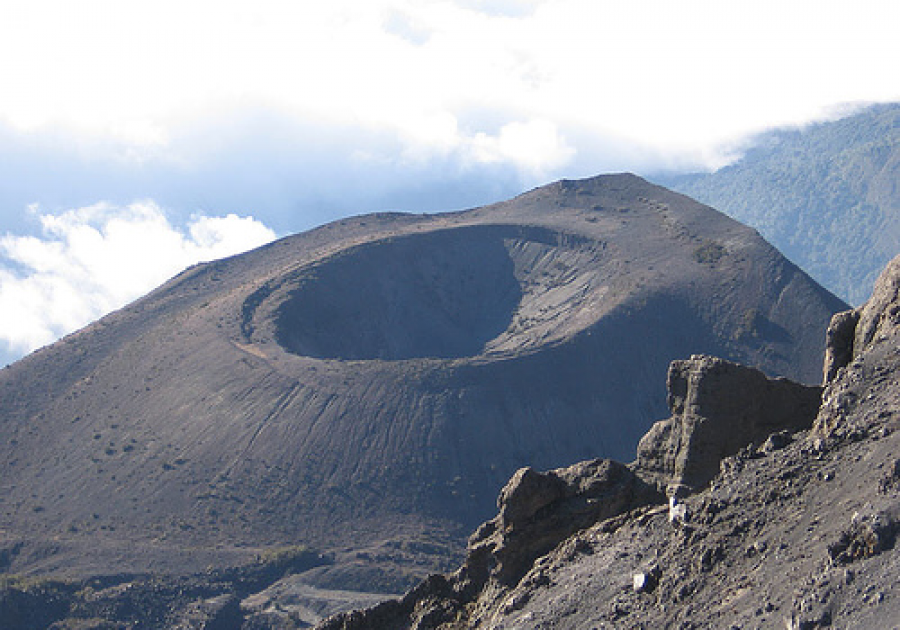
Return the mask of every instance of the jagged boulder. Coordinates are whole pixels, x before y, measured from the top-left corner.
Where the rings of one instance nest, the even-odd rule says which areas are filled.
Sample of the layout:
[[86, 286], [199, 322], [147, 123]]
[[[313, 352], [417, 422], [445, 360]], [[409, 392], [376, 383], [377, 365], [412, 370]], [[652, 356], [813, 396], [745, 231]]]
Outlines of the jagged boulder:
[[832, 318], [826, 333], [826, 349], [824, 371], [824, 386], [833, 381], [840, 369], [845, 367], [870, 346], [888, 339], [900, 331], [900, 254], [885, 267], [875, 284], [872, 296], [863, 306], [856, 309], [836, 313]]
[[783, 430], [794, 431], [809, 428], [815, 418], [821, 399], [821, 388], [802, 385], [782, 378], [770, 379], [759, 370], [710, 356], [694, 355], [690, 359], [671, 362], [667, 377], [668, 403], [673, 415], [668, 419], [657, 422], [639, 443], [635, 470], [661, 487], [668, 486], [670, 492], [679, 487], [698, 488], [704, 486], [718, 473], [721, 460], [736, 453], [749, 444], [760, 443], [772, 434]]
[[535, 559], [553, 549], [556, 545], [574, 532], [647, 503], [660, 502], [664, 498], [651, 486], [643, 481], [625, 465], [608, 459], [597, 459], [542, 473], [526, 468], [520, 469], [504, 487], [498, 499], [499, 515], [482, 525], [470, 539], [466, 564], [463, 570], [465, 578], [482, 583], [490, 576], [505, 585], [514, 585], [531, 566]]
[[509, 530], [518, 529], [524, 524], [530, 521], [538, 511], [562, 497], [565, 491], [565, 484], [558, 475], [540, 473], [529, 467], [523, 467], [516, 472], [502, 490], [498, 498], [499, 518], [503, 528]]

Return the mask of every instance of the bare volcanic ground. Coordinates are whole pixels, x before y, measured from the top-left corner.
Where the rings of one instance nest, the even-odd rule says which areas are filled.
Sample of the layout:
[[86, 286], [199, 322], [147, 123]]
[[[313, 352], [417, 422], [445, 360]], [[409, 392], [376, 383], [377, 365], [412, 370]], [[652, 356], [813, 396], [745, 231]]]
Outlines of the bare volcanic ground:
[[494, 512], [497, 492], [518, 467], [545, 469], [599, 456], [630, 460], [640, 436], [666, 412], [664, 378], [670, 360], [701, 352], [722, 356], [811, 383], [820, 380], [824, 331], [832, 313], [846, 308], [761, 239], [757, 233], [700, 204], [628, 174], [551, 184], [495, 206], [442, 215], [380, 214], [349, 219], [285, 239], [244, 255], [191, 268], [143, 299], [0, 371], [0, 572], [82, 575], [127, 571], [187, 572], [246, 561], [263, 549], [303, 543], [332, 554], [332, 564], [308, 574], [320, 587], [395, 590], [459, 558], [467, 532]]

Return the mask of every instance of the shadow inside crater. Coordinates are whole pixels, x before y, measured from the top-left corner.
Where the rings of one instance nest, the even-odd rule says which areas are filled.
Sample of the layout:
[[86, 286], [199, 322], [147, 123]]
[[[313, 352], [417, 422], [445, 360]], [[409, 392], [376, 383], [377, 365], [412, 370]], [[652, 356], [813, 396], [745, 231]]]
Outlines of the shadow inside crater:
[[514, 228], [503, 226], [477, 226], [399, 237], [360, 246], [329, 259], [307, 271], [276, 313], [276, 337], [289, 352], [316, 358], [356, 360], [399, 360], [428, 357], [449, 359], [474, 356], [483, 351], [485, 344], [507, 330], [523, 296], [506, 241], [517, 236]]

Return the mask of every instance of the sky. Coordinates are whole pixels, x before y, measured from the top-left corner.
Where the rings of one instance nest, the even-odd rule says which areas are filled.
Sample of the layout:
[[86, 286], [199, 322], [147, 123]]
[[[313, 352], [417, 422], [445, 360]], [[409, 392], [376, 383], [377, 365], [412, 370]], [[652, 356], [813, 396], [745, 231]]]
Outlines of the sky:
[[0, 365], [9, 362], [141, 296], [192, 263], [230, 255], [347, 215], [386, 210], [422, 212], [462, 209], [500, 200], [553, 180], [622, 171], [640, 173], [715, 169], [737, 158], [751, 136], [772, 127], [803, 125], [844, 115], [867, 103], [900, 101], [899, 3], [894, 0], [615, 0], [260, 0], [238, 2], [231, 0], [5, 0], [0, 6]]

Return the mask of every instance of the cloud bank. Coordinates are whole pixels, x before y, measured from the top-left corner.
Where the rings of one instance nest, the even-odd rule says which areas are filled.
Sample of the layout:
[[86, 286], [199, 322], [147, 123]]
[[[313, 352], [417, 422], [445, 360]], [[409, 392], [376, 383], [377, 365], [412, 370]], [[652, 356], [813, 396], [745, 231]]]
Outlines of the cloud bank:
[[712, 168], [729, 161], [742, 138], [774, 126], [800, 124], [834, 115], [834, 105], [900, 99], [900, 82], [891, 62], [900, 56], [895, 26], [900, 20], [900, 4], [892, 0], [783, 1], [645, 0], [610, 2], [603, 0], [335, 0], [325, 3], [263, 0], [250, 4], [233, 0], [174, 1], [32, 0], [0, 9], [0, 163], [5, 168], [0, 204], [5, 229], [21, 229], [20, 209], [35, 202], [56, 212], [109, 199], [122, 206], [137, 198], [152, 198], [182, 219], [194, 212], [251, 212], [280, 232], [299, 231], [343, 215], [374, 210], [434, 211], [481, 205], [553, 179], [627, 170], [645, 174], [664, 169]]
[[[410, 152], [454, 150], [472, 143], [471, 160], [502, 159], [527, 172], [546, 172], [577, 157], [576, 130], [594, 137], [615, 137], [712, 164], [722, 160], [721, 145], [771, 126], [805, 122], [836, 103], [900, 98], [900, 89], [891, 64], [900, 51], [894, 28], [900, 18], [900, 6], [892, 0], [819, 1], [737, 0], [635, 0], [629, 3], [592, 0], [335, 0], [325, 3], [261, 0], [250, 4], [236, 0], [137, 0], [125, 3], [102, 0], [34, 0], [3, 12], [0, 22], [0, 83], [5, 87], [0, 116], [19, 130], [64, 125], [91, 135], [104, 135], [129, 144], [138, 158], [176, 142], [183, 129], [225, 111], [275, 108], [292, 118], [322, 127], [373, 130], [392, 135]], [[515, 151], [504, 150], [516, 135]]]
[[42, 214], [38, 216], [41, 226], [41, 236], [23, 236], [8, 234], [0, 238], [0, 340], [8, 357], [16, 357], [46, 344], [143, 295], [186, 267], [197, 262], [220, 258], [256, 247], [274, 239], [274, 232], [252, 217], [239, 217], [233, 214], [220, 217], [194, 216], [182, 230], [172, 225], [161, 208], [150, 200], [122, 207], [100, 204], [68, 211], [58, 215]]

